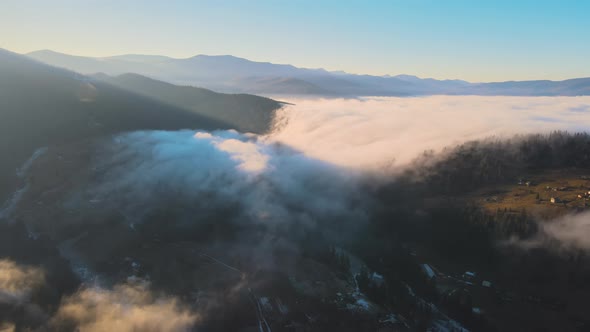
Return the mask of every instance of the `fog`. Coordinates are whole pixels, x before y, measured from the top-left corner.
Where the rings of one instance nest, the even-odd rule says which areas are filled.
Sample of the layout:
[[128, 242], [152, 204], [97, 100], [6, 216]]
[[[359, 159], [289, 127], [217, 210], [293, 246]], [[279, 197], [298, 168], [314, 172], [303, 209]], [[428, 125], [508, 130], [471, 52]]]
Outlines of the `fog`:
[[590, 129], [590, 97], [516, 97], [494, 96], [431, 96], [427, 97], [379, 97], [355, 99], [285, 99], [294, 104], [281, 109], [276, 130], [269, 137], [269, 141], [280, 142], [302, 151], [308, 156], [344, 167], [365, 170], [373, 170], [405, 165], [423, 151], [432, 149], [436, 150], [470, 140], [494, 136], [505, 137], [517, 134], [540, 133], [561, 129], [573, 131]]
[[45, 284], [45, 272], [41, 267], [19, 264], [9, 259], [0, 259], [0, 330], [5, 331], [15, 331], [15, 323], [12, 319], [11, 314], [14, 314], [31, 323], [43, 323], [49, 316], [35, 303], [31, 301], [34, 296]]
[[26, 301], [32, 292], [41, 286], [44, 282], [44, 271], [36, 267], [28, 266], [21, 266], [10, 260], [4, 259], [0, 259], [0, 303], [17, 302], [21, 302]]
[[36, 321], [39, 325], [47, 322], [47, 326], [53, 331], [68, 330], [73, 327], [78, 331], [92, 332], [107, 331], [187, 331], [199, 321], [199, 315], [186, 309], [175, 297], [155, 296], [149, 289], [149, 284], [145, 281], [138, 279], [122, 284], [116, 285], [108, 289], [93, 285], [85, 285], [73, 294], [63, 297], [55, 313], [46, 312], [34, 303], [30, 302], [32, 295], [45, 285], [44, 271], [42, 267], [20, 265], [10, 260], [2, 259], [0, 263], [0, 318], [0, 327], [9, 331], [15, 329], [15, 324], [5, 317], [3, 310], [19, 312], [22, 318], [30, 323]]
[[507, 244], [514, 245], [527, 249], [543, 247], [558, 251], [590, 251], [590, 212], [584, 212], [584, 213], [568, 215], [557, 219], [545, 222], [539, 223], [539, 231], [532, 239], [522, 240], [511, 239]]
[[309, 158], [301, 153], [280, 145], [260, 140], [254, 135], [241, 134], [234, 131], [197, 132], [186, 130], [182, 131], [146, 131], [123, 134], [115, 137], [99, 157], [96, 168], [101, 175], [98, 182], [88, 190], [89, 200], [122, 212], [131, 224], [140, 220], [163, 203], [179, 204], [196, 213], [189, 215], [192, 220], [216, 219], [221, 214], [237, 223], [264, 221], [266, 225], [278, 225], [293, 222], [311, 226], [318, 220], [362, 220], [366, 217], [361, 198], [356, 189], [358, 175], [330, 164]]
[[341, 224], [361, 223], [368, 218], [370, 199], [363, 189], [365, 174], [374, 175], [376, 171], [401, 169], [426, 150], [437, 150], [470, 140], [494, 136], [509, 138], [516, 134], [541, 133], [556, 130], [580, 131], [590, 129], [590, 97], [491, 97], [469, 96], [431, 96], [433, 97], [292, 100], [295, 104], [280, 110], [273, 132], [265, 136], [226, 131], [143, 131], [118, 135], [106, 144], [107, 148], [99, 155], [96, 167], [100, 176], [85, 194], [89, 202], [100, 202], [101, 209], [118, 210], [132, 227], [166, 203], [179, 206], [186, 210], [186, 223], [193, 223], [213, 219], [222, 219], [237, 224], [258, 223], [274, 227], [290, 227], [294, 225], [313, 227], [321, 220], [323, 224], [333, 220]]
[[590, 250], [590, 213], [584, 213], [577, 215], [570, 215], [549, 223], [542, 224], [542, 232], [551, 238], [557, 240], [564, 246], [576, 249], [580, 249], [588, 251]]
[[199, 319], [199, 315], [182, 307], [174, 297], [158, 297], [153, 295], [144, 283], [127, 284], [117, 285], [111, 289], [103, 289], [96, 287], [84, 288], [63, 300], [59, 308], [50, 321], [50, 326], [56, 330], [62, 330], [66, 327], [75, 326], [76, 330], [88, 332], [113, 331], [189, 331]]

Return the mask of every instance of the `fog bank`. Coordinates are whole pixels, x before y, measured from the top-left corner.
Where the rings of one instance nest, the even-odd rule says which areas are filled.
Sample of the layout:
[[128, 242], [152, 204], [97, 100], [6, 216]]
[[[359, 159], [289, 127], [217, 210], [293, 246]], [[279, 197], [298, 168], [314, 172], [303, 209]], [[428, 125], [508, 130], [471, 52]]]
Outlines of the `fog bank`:
[[437, 149], [475, 139], [486, 138], [491, 136], [508, 137], [516, 134], [541, 133], [557, 130], [581, 131], [590, 129], [590, 97], [516, 97], [494, 96], [431, 96], [427, 97], [378, 97], [355, 99], [286, 99], [293, 104], [279, 111], [276, 130], [267, 138], [273, 142], [280, 142], [302, 151], [308, 156], [344, 167], [359, 169], [380, 169], [384, 167], [403, 166], [425, 150]]
[[223, 219], [242, 224], [254, 221], [264, 221], [266, 225], [277, 225], [295, 222], [302, 225], [312, 225], [318, 220], [365, 220], [365, 211], [361, 203], [363, 199], [357, 189], [357, 175], [329, 164], [309, 158], [298, 152], [280, 145], [266, 142], [253, 135], [240, 134], [234, 131], [197, 132], [187, 131], [146, 131], [123, 134], [115, 137], [98, 159], [96, 169], [101, 175], [96, 184], [87, 191], [88, 201], [99, 202], [100, 206], [120, 211], [132, 225], [151, 213], [154, 208], [170, 205], [181, 206], [185, 209], [194, 210], [193, 214], [187, 213], [188, 222], [211, 219]]

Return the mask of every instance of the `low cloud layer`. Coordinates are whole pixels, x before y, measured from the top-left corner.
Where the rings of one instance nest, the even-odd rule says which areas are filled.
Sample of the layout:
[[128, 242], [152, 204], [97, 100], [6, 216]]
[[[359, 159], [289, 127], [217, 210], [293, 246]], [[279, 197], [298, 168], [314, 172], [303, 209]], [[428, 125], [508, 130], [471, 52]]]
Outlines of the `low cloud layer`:
[[324, 224], [329, 220], [362, 222], [367, 219], [367, 203], [360, 182], [366, 171], [393, 170], [404, 166], [426, 150], [437, 150], [469, 140], [492, 137], [510, 137], [516, 134], [541, 133], [556, 130], [588, 130], [590, 123], [589, 109], [590, 97], [493, 97], [471, 96], [433, 96], [408, 98], [387, 98], [294, 100], [295, 105], [286, 107], [278, 117], [276, 130], [266, 137], [227, 131], [206, 132], [198, 131], [142, 131], [116, 136], [95, 167], [100, 175], [96, 184], [90, 187], [88, 201], [102, 204], [99, 208], [119, 211], [130, 225], [140, 222], [166, 199], [172, 204], [181, 204], [191, 224], [210, 219], [230, 219], [234, 223], [248, 224], [254, 222], [275, 226], [298, 225], [313, 227], [320, 221]]
[[[51, 318], [49, 313], [40, 308], [31, 296], [39, 289], [45, 285], [44, 270], [38, 267], [21, 265], [10, 260], [2, 259], [0, 263], [0, 329], [8, 331], [14, 331], [16, 327], [15, 321], [11, 321], [11, 312], [17, 316], [17, 320], [26, 325], [37, 326], [37, 330], [42, 331], [48, 330], [52, 331], [73, 330], [84, 332], [115, 331], [188, 331], [199, 322], [199, 315], [183, 305], [174, 297], [165, 297], [152, 295], [147, 282], [138, 281], [114, 286], [111, 290], [93, 286], [84, 287], [72, 295], [64, 297], [61, 304]], [[8, 309], [9, 313], [1, 312]], [[8, 313], [8, 317], [3, 316]]]
[[539, 232], [531, 239], [520, 241], [511, 241], [510, 244], [515, 244], [527, 249], [544, 247], [561, 251], [577, 250], [590, 251], [590, 212], [586, 212], [578, 214], [569, 215], [547, 222], [539, 223]]
[[33, 291], [42, 286], [44, 282], [44, 273], [42, 269], [34, 267], [18, 265], [14, 262], [10, 260], [2, 259], [0, 262], [0, 303], [15, 302], [21, 302], [26, 301]]
[[583, 214], [567, 216], [552, 222], [544, 224], [542, 227], [543, 232], [552, 238], [553, 238], [567, 246], [570, 246], [574, 248], [590, 251], [590, 213], [583, 213]]
[[76, 331], [85, 332], [119, 331], [123, 332], [132, 331], [188, 331], [199, 321], [199, 316], [179, 304], [177, 300], [171, 297], [156, 297], [142, 284], [126, 284], [116, 286], [110, 290], [98, 288], [90, 288], [84, 289], [65, 299], [52, 319], [50, 324], [54, 329], [59, 330], [65, 327], [75, 327]]
[[46, 320], [48, 316], [37, 304], [31, 302], [31, 298], [45, 285], [45, 274], [42, 268], [18, 264], [11, 260], [5, 259], [0, 259], [0, 331], [13, 331], [17, 330], [16, 321], [23, 321], [33, 325], [40, 324]]
[[278, 129], [268, 138], [272, 141], [281, 142], [304, 152], [309, 156], [341, 166], [359, 169], [378, 169], [394, 165], [403, 166], [425, 150], [438, 149], [470, 140], [498, 136], [511, 136], [516, 134], [541, 133], [557, 130], [581, 131], [590, 129], [590, 97], [519, 97], [475, 96], [431, 96], [403, 98], [382, 97], [355, 99], [318, 99], [286, 100], [296, 105], [286, 107], [280, 116]]
[[120, 135], [116, 137], [97, 165], [98, 172], [105, 170], [97, 184], [90, 189], [91, 200], [121, 211], [133, 223], [148, 214], [152, 207], [160, 205], [165, 196], [176, 203], [185, 202], [199, 211], [190, 218], [197, 220], [202, 216], [215, 216], [219, 208], [226, 212], [235, 209], [234, 222], [263, 222], [267, 225], [278, 225], [295, 222], [304, 225], [311, 225], [319, 219], [363, 220], [365, 216], [357, 186], [357, 175], [323, 162], [311, 159], [298, 152], [278, 144], [268, 143], [251, 135], [245, 135], [232, 131], [204, 132], [182, 131], [171, 132], [159, 131], [145, 131]]

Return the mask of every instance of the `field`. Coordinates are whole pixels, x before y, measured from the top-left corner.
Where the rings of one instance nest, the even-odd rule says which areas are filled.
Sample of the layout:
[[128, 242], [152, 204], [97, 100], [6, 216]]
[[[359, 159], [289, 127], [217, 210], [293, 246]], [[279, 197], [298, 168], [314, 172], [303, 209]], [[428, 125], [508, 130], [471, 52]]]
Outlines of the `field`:
[[489, 186], [474, 193], [470, 197], [487, 210], [493, 212], [498, 210], [519, 211], [525, 210], [529, 213], [543, 219], [548, 219], [560, 216], [575, 211], [587, 209], [590, 205], [590, 171], [578, 169], [561, 169], [530, 173], [517, 180], [512, 184]]

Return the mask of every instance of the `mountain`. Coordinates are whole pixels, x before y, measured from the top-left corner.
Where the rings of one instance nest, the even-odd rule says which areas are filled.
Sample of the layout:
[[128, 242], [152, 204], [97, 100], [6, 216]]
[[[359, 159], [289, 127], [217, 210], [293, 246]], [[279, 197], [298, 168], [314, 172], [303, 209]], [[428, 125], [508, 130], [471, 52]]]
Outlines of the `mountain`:
[[[0, 154], [2, 158], [0, 169], [0, 197], [13, 190], [18, 180], [14, 175], [15, 171], [37, 148], [68, 141], [75, 141], [125, 131], [151, 129], [165, 129], [170, 130], [195, 128], [211, 130], [218, 129], [250, 129], [256, 132], [262, 132], [270, 128], [273, 111], [279, 107], [279, 103], [266, 98], [253, 96], [217, 94], [211, 91], [185, 87], [180, 87], [135, 76], [126, 76], [101, 80], [43, 64], [21, 55], [0, 49], [0, 108], [3, 117], [0, 123]], [[80, 64], [93, 60], [80, 59]], [[213, 114], [221, 109], [223, 113]]]
[[217, 56], [199, 55], [184, 59], [177, 59], [163, 56], [141, 55], [126, 55], [96, 58], [75, 56], [45, 50], [33, 52], [26, 55], [39, 61], [85, 74], [104, 73], [110, 75], [119, 75], [127, 73], [134, 73], [165, 81], [170, 83], [204, 87], [218, 91], [236, 93], [252, 93], [270, 95], [293, 95], [340, 96], [397, 96], [442, 94], [457, 95], [512, 95], [517, 96], [590, 95], [590, 78], [584, 78], [561, 81], [536, 81], [475, 83], [459, 80], [438, 80], [430, 78], [420, 78], [411, 75], [385, 76], [358, 75], [341, 72], [331, 72], [321, 69], [298, 68], [290, 65], [256, 62], [228, 55]]
[[156, 80], [136, 74], [123, 74], [118, 76], [98, 75], [92, 77], [125, 90], [155, 99], [161, 102], [229, 124], [233, 128], [241, 132], [264, 133], [270, 129], [270, 125], [273, 119], [274, 111], [280, 107], [279, 103], [271, 99], [245, 94], [223, 94], [206, 89], [187, 86], [179, 86]]
[[477, 84], [470, 86], [468, 90], [470, 94], [485, 95], [506, 95], [519, 96], [523, 95], [538, 96], [573, 96], [590, 95], [590, 78], [579, 78], [560, 81], [541, 80], [533, 81], [515, 81]]

